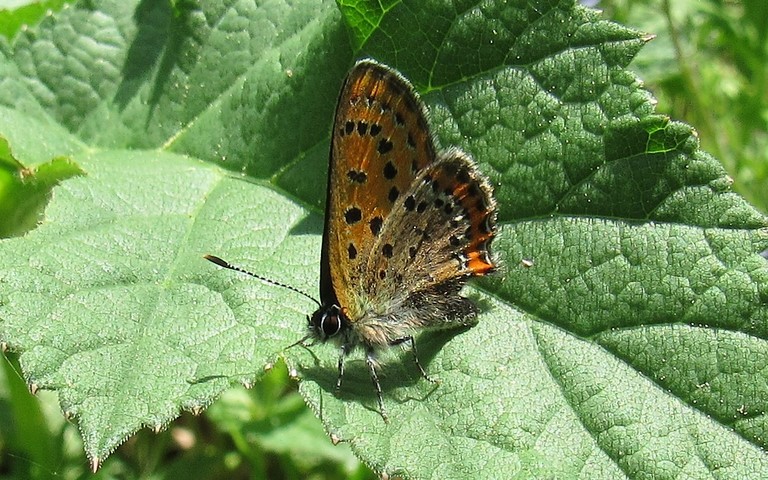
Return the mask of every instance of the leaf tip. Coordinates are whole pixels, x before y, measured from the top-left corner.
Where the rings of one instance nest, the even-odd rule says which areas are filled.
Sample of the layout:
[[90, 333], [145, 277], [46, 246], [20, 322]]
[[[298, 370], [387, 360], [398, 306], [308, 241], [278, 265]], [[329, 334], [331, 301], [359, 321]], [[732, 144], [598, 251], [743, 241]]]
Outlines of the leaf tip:
[[92, 473], [96, 473], [100, 467], [101, 463], [101, 459], [97, 457], [92, 457], [94, 458], [91, 458], [90, 466]]
[[30, 392], [32, 395], [36, 395], [39, 389], [39, 387], [36, 383], [32, 382], [31, 381], [28, 385], [28, 388]]

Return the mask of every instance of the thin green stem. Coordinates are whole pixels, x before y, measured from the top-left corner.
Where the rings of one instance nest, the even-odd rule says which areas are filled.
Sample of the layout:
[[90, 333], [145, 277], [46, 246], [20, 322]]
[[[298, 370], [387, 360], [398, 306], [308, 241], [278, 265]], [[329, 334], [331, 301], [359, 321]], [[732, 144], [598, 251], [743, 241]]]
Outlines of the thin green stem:
[[711, 115], [707, 111], [704, 104], [706, 103], [701, 96], [701, 90], [694, 74], [694, 68], [688, 61], [690, 57], [685, 54], [681, 40], [681, 35], [673, 18], [669, 0], [663, 0], [662, 7], [681, 74], [684, 83], [695, 114], [701, 124], [701, 129], [704, 135], [709, 138], [716, 151], [712, 153], [717, 157], [723, 159], [724, 152]]

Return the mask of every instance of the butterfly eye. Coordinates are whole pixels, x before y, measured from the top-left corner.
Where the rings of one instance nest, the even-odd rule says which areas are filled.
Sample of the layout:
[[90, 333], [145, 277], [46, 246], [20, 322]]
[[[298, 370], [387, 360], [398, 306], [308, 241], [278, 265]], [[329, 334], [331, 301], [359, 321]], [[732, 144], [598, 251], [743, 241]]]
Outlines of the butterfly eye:
[[323, 334], [326, 338], [331, 337], [337, 334], [341, 329], [341, 321], [339, 316], [337, 312], [333, 311], [327, 313], [323, 315], [320, 324], [320, 328]]

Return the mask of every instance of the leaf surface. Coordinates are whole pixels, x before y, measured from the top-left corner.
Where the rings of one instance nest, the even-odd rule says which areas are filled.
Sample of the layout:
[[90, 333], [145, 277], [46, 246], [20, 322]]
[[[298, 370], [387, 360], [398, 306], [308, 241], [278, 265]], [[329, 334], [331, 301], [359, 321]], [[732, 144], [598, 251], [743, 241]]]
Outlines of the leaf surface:
[[[252, 4], [120, 2], [65, 9], [19, 35], [0, 61], [0, 131], [21, 163], [36, 165], [64, 155], [86, 173], [55, 187], [41, 224], [25, 236], [0, 242], [0, 340], [18, 352], [27, 381], [59, 393], [63, 410], [77, 419], [90, 459], [97, 464], [137, 428], [164, 426], [184, 410], [201, 410], [234, 381], [250, 382], [280, 356], [300, 375], [299, 390], [333, 436], [349, 442], [358, 456], [379, 472], [416, 478], [528, 477], [575, 478], [759, 477], [766, 475], [764, 359], [768, 287], [766, 218], [733, 192], [721, 166], [700, 149], [692, 128], [654, 113], [652, 98], [624, 68], [646, 41], [641, 34], [600, 19], [597, 13], [572, 3], [541, 0], [525, 2], [348, 2]], [[439, 386], [420, 379], [408, 352], [391, 351], [381, 376], [390, 423], [382, 422], [363, 358], [349, 360], [341, 393], [334, 395], [338, 352], [330, 346], [284, 349], [303, 336], [313, 303], [291, 292], [212, 266], [201, 257], [210, 252], [265, 276], [312, 293], [317, 289], [330, 123], [340, 82], [355, 57], [370, 56], [399, 69], [423, 94], [440, 145], [458, 145], [472, 154], [495, 186], [501, 229], [494, 246], [503, 266], [500, 274], [466, 289], [483, 310], [476, 328], [418, 336], [419, 356]]]

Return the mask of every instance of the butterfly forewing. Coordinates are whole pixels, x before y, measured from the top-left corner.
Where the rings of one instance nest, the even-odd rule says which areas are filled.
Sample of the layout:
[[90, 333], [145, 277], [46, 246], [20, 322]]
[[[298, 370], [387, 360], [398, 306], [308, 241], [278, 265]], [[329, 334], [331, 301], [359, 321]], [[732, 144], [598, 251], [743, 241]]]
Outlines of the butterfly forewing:
[[[412, 87], [397, 73], [373, 61], [361, 61], [350, 72], [341, 91], [333, 128], [324, 247], [327, 257], [323, 262], [329, 269], [329, 275], [323, 275], [325, 282], [332, 282], [332, 291], [350, 319], [358, 318], [368, 308], [364, 290], [370, 272], [366, 270], [369, 257], [373, 254], [372, 250], [393, 207], [410, 187], [415, 177], [436, 158], [435, 150], [426, 121], [426, 116], [420, 102], [412, 92]], [[330, 291], [328, 285], [321, 286], [321, 295]]]

